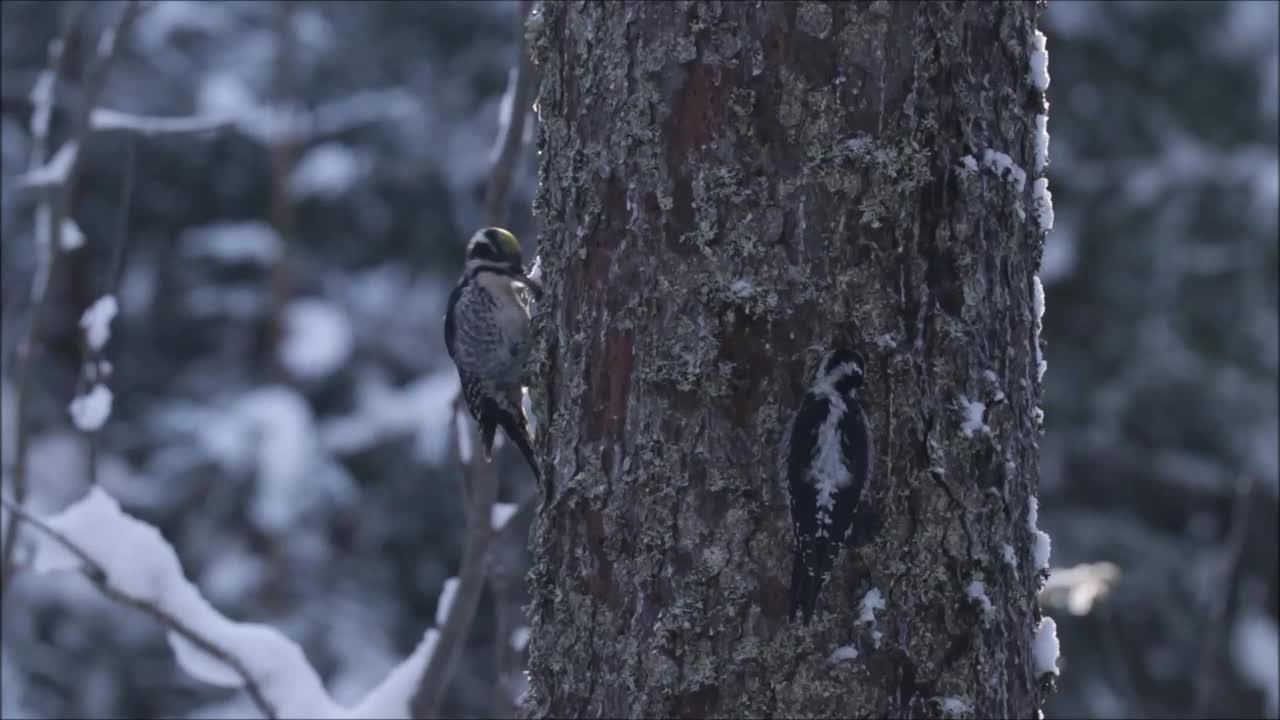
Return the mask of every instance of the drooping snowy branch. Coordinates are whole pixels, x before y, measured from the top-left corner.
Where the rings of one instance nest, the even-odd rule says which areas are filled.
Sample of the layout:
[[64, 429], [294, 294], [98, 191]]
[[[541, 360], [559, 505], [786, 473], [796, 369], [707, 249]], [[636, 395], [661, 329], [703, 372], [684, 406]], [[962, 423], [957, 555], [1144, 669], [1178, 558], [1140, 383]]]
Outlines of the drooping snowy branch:
[[185, 577], [176, 552], [156, 528], [123, 512], [114, 498], [95, 486], [83, 498], [52, 517], [40, 518], [30, 515], [6, 498], [3, 506], [41, 531], [33, 563], [36, 572], [79, 571], [112, 599], [143, 611], [165, 627], [178, 664], [196, 679], [218, 686], [243, 688], [265, 718], [410, 718], [409, 701], [434, 650], [439, 633], [429, 629], [412, 655], [395, 668], [386, 679], [350, 709], [334, 703], [299, 645], [269, 625], [231, 621], [215, 609]]

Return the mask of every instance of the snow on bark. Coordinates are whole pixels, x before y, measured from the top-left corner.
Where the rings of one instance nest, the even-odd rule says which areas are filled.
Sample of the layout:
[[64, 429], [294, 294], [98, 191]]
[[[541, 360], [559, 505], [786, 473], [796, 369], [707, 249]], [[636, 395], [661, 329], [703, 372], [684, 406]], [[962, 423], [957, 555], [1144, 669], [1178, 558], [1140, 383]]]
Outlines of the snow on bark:
[[[1031, 539], [1014, 515], [1035, 492], [1039, 471], [1033, 417], [1040, 398], [1029, 287], [1042, 244], [1026, 170], [1037, 168], [1035, 114], [1048, 111], [1026, 102], [1035, 5], [904, 3], [543, 3], [531, 14], [525, 33], [539, 67], [539, 259], [545, 292], [535, 317], [530, 389], [558, 494], [533, 525], [530, 583], [529, 716], [921, 716], [935, 711], [947, 688], [964, 686], [975, 716], [1034, 715], [1043, 691], [1029, 676], [1036, 589], [1027, 577], [988, 596], [995, 611], [989, 633], [964, 596], [966, 582], [943, 577], [938, 568], [1000, 561], [1002, 543], [1031, 558]], [[832, 570], [830, 611], [809, 630], [788, 623], [792, 542], [784, 481], [776, 470], [786, 427], [816, 356], [837, 343], [852, 346], [868, 360], [862, 396], [878, 452], [867, 498], [880, 517], [864, 542], [843, 551]], [[964, 395], [984, 405], [983, 432], [966, 439], [955, 404]], [[894, 607], [861, 624], [859, 598], [891, 598]], [[999, 368], [1003, 403], [986, 391], [983, 368]], [[837, 645], [857, 648], [859, 657], [828, 664]]]

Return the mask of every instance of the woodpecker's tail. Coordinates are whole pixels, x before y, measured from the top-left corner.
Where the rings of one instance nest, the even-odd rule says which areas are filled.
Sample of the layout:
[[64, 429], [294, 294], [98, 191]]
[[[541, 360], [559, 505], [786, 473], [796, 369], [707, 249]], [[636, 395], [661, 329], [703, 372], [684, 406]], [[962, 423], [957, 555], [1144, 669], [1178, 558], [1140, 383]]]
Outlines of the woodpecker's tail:
[[791, 592], [792, 596], [791, 620], [795, 621], [798, 612], [803, 612], [805, 625], [809, 623], [816, 609], [817, 601], [823, 582], [823, 575], [819, 572], [819, 568], [809, 566], [805, 559], [803, 549], [797, 548], [794, 557], [793, 572]]
[[507, 436], [519, 449], [532, 471], [540, 487], [542, 487], [542, 478], [532, 445], [532, 441], [526, 425], [522, 423], [517, 425], [513, 421], [512, 426], [504, 426]]

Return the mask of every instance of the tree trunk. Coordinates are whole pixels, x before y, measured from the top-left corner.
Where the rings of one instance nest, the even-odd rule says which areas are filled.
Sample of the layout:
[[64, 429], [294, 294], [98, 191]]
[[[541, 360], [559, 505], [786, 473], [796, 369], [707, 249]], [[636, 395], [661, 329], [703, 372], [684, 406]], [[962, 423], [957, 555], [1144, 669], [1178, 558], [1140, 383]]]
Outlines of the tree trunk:
[[[529, 714], [535, 716], [1035, 716], [1043, 693], [1030, 652], [1038, 619], [1030, 503], [1038, 485], [1039, 380], [1034, 285], [1043, 239], [1025, 169], [1036, 167], [1035, 115], [1047, 107], [1028, 76], [1036, 11], [1032, 3], [543, 2], [529, 22], [529, 42], [544, 75], [539, 98], [541, 257], [546, 294], [537, 311], [533, 398], [557, 495], [533, 530]], [[876, 448], [871, 495], [882, 521], [872, 541], [840, 555], [812, 625], [790, 624], [791, 529], [784, 484], [776, 469], [785, 435], [818, 353], [835, 342], [855, 346], [868, 361], [863, 394]], [[863, 601], [874, 588], [885, 602], [868, 623]], [[976, 579], [993, 605], [988, 615], [969, 591]]]

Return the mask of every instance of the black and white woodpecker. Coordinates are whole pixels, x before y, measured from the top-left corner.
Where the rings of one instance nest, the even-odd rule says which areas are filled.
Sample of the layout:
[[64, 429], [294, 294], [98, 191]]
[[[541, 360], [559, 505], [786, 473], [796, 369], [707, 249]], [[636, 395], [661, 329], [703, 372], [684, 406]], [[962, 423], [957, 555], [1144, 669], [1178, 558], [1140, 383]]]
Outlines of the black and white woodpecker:
[[787, 477], [795, 544], [792, 584], [792, 621], [801, 610], [807, 625], [815, 611], [819, 594], [855, 522], [863, 522], [871, 468], [871, 438], [866, 417], [857, 394], [863, 379], [863, 359], [854, 351], [838, 349], [825, 354], [820, 361], [792, 424], [783, 469]]
[[464, 271], [448, 300], [445, 322], [446, 348], [458, 371], [465, 403], [480, 429], [485, 457], [490, 461], [496, 428], [500, 426], [525, 457], [544, 493], [543, 503], [550, 500], [533, 451], [533, 442], [523, 410], [521, 379], [530, 348], [530, 314], [523, 290], [527, 289], [535, 298], [541, 295], [541, 287], [525, 273], [519, 241], [506, 229], [491, 227], [478, 230], [468, 241]]

